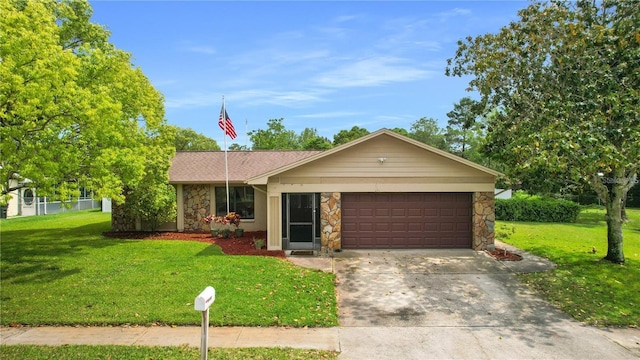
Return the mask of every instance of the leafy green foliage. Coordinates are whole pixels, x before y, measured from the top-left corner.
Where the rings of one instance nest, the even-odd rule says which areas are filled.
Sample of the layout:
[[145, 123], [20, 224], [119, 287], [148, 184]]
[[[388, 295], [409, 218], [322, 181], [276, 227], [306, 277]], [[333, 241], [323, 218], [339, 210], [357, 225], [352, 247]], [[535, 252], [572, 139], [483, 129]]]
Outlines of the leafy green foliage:
[[220, 150], [220, 147], [215, 140], [197, 132], [190, 128], [181, 128], [176, 126], [172, 126], [175, 133], [175, 145], [176, 151], [209, 151]]
[[248, 133], [253, 144], [253, 150], [288, 150], [299, 149], [299, 145], [296, 133], [291, 130], [287, 130], [282, 123], [284, 119], [280, 118], [281, 119], [270, 119], [268, 122], [268, 129], [265, 130], [261, 129], [251, 131]]
[[483, 111], [478, 108], [478, 103], [470, 98], [466, 97], [461, 99], [459, 103], [454, 104], [453, 110], [447, 113], [448, 121], [445, 136], [449, 147], [453, 153], [464, 158], [477, 161], [483, 159], [479, 153], [480, 149], [480, 140], [484, 138], [483, 129], [483, 123], [477, 119]]
[[[2, 255], [0, 266], [2, 277], [2, 306], [0, 310], [0, 321], [4, 326], [12, 323], [35, 325], [117, 325], [128, 324], [149, 325], [154, 324], [199, 325], [200, 317], [193, 309], [193, 300], [207, 285], [216, 288], [216, 300], [211, 309], [210, 321], [213, 326], [337, 326], [337, 307], [334, 289], [335, 275], [296, 266], [284, 260], [270, 257], [224, 255], [218, 246], [202, 242], [127, 240], [102, 237], [101, 233], [110, 229], [109, 213], [79, 211], [52, 215], [0, 220]], [[47, 294], [35, 298], [32, 294]]]
[[242, 151], [248, 151], [251, 149], [246, 145], [241, 145], [237, 143], [231, 143], [233, 144], [229, 145], [229, 150]]
[[[18, 360], [23, 359], [38, 360], [61, 359], [155, 359], [192, 360], [200, 357], [200, 349], [195, 347], [181, 346], [154, 347], [144, 346], [100, 345], [76, 345], [54, 346], [28, 345], [0, 345], [0, 357], [7, 359], [13, 359]], [[329, 351], [285, 348], [228, 348], [210, 347], [208, 351], [208, 358], [212, 359], [227, 360], [236, 359], [240, 360], [247, 359], [261, 359], [265, 360], [278, 359], [288, 360], [319, 359], [328, 360], [337, 359], [337, 353]]]
[[139, 217], [143, 222], [149, 226], [149, 230], [154, 231], [158, 229], [161, 224], [175, 220], [177, 215], [176, 198], [176, 189], [171, 185], [164, 183], [156, 183], [145, 186], [141, 186], [136, 189], [129, 192], [126, 197], [125, 210], [129, 212], [134, 218]]
[[326, 150], [331, 148], [332, 144], [329, 139], [320, 136], [316, 129], [306, 128], [300, 133], [299, 140], [300, 146], [302, 150]]
[[581, 205], [567, 200], [545, 199], [536, 198], [532, 199], [527, 199], [516, 198], [512, 199], [495, 199], [495, 214], [497, 220], [514, 221], [547, 222], [575, 222], [581, 210]]
[[335, 134], [333, 138], [333, 145], [338, 146], [359, 138], [369, 134], [369, 132], [367, 129], [358, 127], [359, 126], [355, 126], [348, 130], [342, 130]]
[[[136, 187], [143, 179], [148, 160], [157, 158], [154, 154], [171, 157], [171, 151], [156, 152], [157, 147], [150, 149], [145, 145], [161, 135], [166, 137], [163, 98], [139, 69], [133, 67], [129, 55], [107, 42], [108, 32], [98, 25], [89, 22], [92, 11], [86, 0], [42, 1], [26, 1], [0, 0], [0, 59], [0, 140], [0, 156], [2, 163], [0, 174], [3, 196], [10, 192], [10, 179], [29, 179], [40, 195], [65, 201], [82, 187], [90, 189], [99, 197], [112, 197], [117, 203], [123, 200], [122, 190], [125, 186]], [[159, 140], [155, 145], [163, 148], [167, 144]]]
[[520, 11], [518, 20], [501, 29], [498, 34], [488, 34], [459, 41], [455, 58], [449, 60], [447, 75], [471, 76], [470, 89], [480, 91], [482, 107], [500, 109], [489, 122], [485, 152], [504, 163], [514, 183], [526, 182], [530, 187], [546, 191], [557, 189], [567, 183], [589, 183], [606, 206], [608, 215], [608, 260], [623, 263], [621, 219], [622, 199], [635, 181], [640, 164], [640, 73], [640, 4], [634, 1], [605, 0], [600, 2], [588, 1], [554, 1], [550, 3], [537, 2]]
[[437, 121], [432, 118], [425, 118], [423, 117], [412, 124], [409, 134], [410, 137], [416, 140], [443, 150], [449, 151], [449, 145], [446, 139], [444, 130], [438, 126]]
[[597, 240], [607, 234], [605, 211], [601, 209], [586, 209], [581, 212], [576, 223], [571, 224], [567, 223], [531, 223], [498, 221], [495, 229], [510, 228], [516, 229], [505, 242], [522, 249], [547, 258], [557, 264], [557, 269], [546, 272], [519, 275], [520, 279], [530, 285], [565, 312], [582, 322], [599, 326], [640, 326], [640, 302], [638, 296], [640, 292], [640, 209], [627, 209], [630, 221], [622, 226], [625, 238], [624, 250], [627, 255], [626, 264], [620, 265], [601, 260], [607, 249]]
[[332, 146], [329, 140], [318, 135], [317, 130], [312, 128], [306, 128], [298, 135], [292, 130], [287, 130], [282, 123], [284, 119], [270, 119], [268, 122], [268, 130], [260, 129], [248, 132], [253, 145], [253, 150], [325, 150], [331, 148]]

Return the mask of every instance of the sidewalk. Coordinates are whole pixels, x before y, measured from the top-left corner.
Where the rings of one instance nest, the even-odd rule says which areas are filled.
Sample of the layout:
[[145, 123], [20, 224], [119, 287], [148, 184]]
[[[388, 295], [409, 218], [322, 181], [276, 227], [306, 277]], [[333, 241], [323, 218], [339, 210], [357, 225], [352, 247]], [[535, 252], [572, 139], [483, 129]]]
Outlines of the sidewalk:
[[[169, 346], [187, 345], [199, 348], [201, 337], [201, 327], [177, 327], [159, 326], [156, 327], [0, 327], [0, 343], [4, 345], [26, 344], [43, 345], [61, 345], [72, 344], [103, 345], [107, 344], [120, 345]], [[332, 350], [339, 351], [339, 328], [315, 328], [253, 327], [209, 327], [209, 346], [229, 348], [240, 347], [271, 347], [275, 346], [308, 349]]]

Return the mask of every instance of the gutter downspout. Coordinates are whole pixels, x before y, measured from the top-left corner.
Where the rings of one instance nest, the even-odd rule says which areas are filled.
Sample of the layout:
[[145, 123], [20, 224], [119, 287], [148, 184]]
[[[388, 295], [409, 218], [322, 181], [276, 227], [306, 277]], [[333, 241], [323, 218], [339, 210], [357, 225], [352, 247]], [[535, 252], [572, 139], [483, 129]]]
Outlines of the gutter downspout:
[[266, 195], [267, 195], [267, 191], [258, 187], [255, 185], [251, 185], [253, 189], [258, 191]]

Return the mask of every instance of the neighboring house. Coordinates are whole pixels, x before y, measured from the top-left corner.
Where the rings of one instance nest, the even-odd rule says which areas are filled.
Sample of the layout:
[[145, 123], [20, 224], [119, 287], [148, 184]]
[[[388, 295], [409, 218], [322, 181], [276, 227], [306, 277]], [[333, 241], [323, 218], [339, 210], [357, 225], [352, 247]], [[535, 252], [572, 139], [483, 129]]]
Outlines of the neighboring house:
[[[47, 197], [37, 197], [36, 189], [28, 186], [29, 182], [27, 179], [21, 188], [9, 192], [11, 198], [7, 203], [3, 212], [3, 217], [28, 216], [52, 214], [69, 211], [89, 209], [100, 208], [100, 201], [93, 200], [90, 193], [84, 189], [81, 190], [81, 196], [77, 198], [73, 199], [68, 202], [69, 207], [65, 207], [60, 201], [48, 201]], [[21, 184], [16, 180], [12, 180], [10, 186], [17, 187]]]
[[[388, 130], [383, 129], [327, 151], [229, 151], [228, 158], [230, 193], [230, 209], [243, 215], [242, 226], [247, 231], [266, 231], [268, 249], [298, 250], [305, 249], [471, 248], [477, 250], [494, 247], [494, 185], [498, 172]], [[200, 220], [210, 214], [223, 215], [226, 211], [225, 170], [225, 152], [177, 152], [169, 172], [170, 182], [176, 187], [178, 215], [176, 221], [165, 226], [166, 230], [189, 231], [209, 231], [208, 225]], [[113, 230], [128, 230], [133, 226], [119, 212], [113, 211]]]
[[495, 189], [494, 194], [495, 199], [503, 199], [507, 200], [512, 198], [512, 190], [510, 189]]

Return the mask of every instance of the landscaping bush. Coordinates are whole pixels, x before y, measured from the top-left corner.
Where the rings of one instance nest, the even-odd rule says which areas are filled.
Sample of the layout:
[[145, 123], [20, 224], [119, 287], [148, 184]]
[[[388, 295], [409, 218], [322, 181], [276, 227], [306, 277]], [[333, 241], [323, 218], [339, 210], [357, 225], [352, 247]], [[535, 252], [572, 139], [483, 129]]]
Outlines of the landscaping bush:
[[506, 200], [500, 199], [495, 199], [495, 212], [497, 220], [512, 221], [547, 222], [575, 222], [581, 209], [580, 205], [571, 201], [550, 199], [546, 199], [535, 197], [530, 198], [515, 198]]

